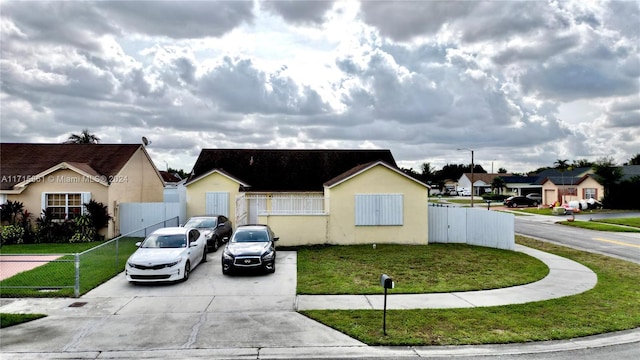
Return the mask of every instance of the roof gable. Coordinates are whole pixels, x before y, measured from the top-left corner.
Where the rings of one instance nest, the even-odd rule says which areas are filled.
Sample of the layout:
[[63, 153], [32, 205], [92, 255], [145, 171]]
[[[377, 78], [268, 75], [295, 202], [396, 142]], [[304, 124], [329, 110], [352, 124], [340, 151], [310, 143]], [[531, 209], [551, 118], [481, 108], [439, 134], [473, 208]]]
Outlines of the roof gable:
[[0, 186], [0, 190], [11, 190], [13, 186], [47, 170], [52, 169], [61, 164], [66, 163], [87, 174], [105, 176], [107, 177], [117, 175], [124, 166], [141, 146], [136, 144], [43, 144], [21, 143], [0, 143], [0, 173], [4, 177]]
[[333, 178], [326, 182], [325, 182], [324, 186], [330, 188], [340, 184], [376, 166], [383, 166], [397, 173], [402, 176], [427, 188], [430, 188], [430, 186], [416, 179], [401, 171], [397, 167], [393, 167], [387, 164], [383, 161], [369, 162], [371, 163], [359, 165]]
[[242, 181], [247, 184], [246, 190], [251, 191], [322, 191], [325, 182], [352, 169], [357, 166], [377, 161], [383, 161], [391, 166], [396, 167], [395, 161], [389, 150], [286, 150], [276, 149], [272, 150], [254, 149], [203, 149], [200, 154], [194, 166], [189, 182], [194, 181], [214, 169], [218, 169]]

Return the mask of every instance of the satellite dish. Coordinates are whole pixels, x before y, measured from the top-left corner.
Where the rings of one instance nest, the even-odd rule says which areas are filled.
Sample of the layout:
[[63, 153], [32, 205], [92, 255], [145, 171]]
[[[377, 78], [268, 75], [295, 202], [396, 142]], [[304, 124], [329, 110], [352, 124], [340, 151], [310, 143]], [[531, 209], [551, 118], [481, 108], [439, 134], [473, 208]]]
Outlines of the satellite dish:
[[151, 144], [151, 140], [150, 142], [144, 135], [142, 138], [142, 143], [146, 146], [150, 144]]

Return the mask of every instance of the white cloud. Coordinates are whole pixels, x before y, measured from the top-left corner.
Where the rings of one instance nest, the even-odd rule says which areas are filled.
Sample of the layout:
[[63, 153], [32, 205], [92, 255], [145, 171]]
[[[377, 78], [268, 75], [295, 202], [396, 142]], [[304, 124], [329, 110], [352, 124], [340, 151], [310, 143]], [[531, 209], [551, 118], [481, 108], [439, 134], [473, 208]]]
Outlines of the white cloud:
[[508, 2], [465, 2], [321, 1], [303, 2], [289, 1], [157, 1], [51, 2], [0, 2], [1, 141], [62, 142], [72, 133], [87, 127], [105, 142], [139, 142], [142, 135], [154, 141], [148, 149], [161, 168], [166, 160], [172, 168], [190, 169], [200, 149], [216, 147], [241, 148], [389, 148], [401, 165], [419, 169], [422, 161], [439, 168], [447, 163], [469, 163], [466, 155], [455, 148], [474, 148], [478, 162], [487, 168], [492, 161], [509, 170], [522, 172], [553, 164], [549, 159], [614, 157], [621, 164], [640, 150], [640, 95], [639, 12], [637, 2], [528, 1]]

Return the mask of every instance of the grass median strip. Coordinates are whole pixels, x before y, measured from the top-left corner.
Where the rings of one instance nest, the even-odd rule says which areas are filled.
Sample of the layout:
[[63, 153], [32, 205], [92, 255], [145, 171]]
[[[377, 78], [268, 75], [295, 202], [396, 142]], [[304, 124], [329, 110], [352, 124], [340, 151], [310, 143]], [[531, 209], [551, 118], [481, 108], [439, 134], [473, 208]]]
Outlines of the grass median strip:
[[[387, 310], [387, 336], [382, 333], [382, 310], [314, 310], [300, 312], [309, 317], [370, 345], [448, 345], [506, 343], [565, 339], [633, 328], [640, 326], [640, 271], [640, 265], [600, 255], [572, 249], [523, 237], [517, 236], [518, 243], [568, 258], [588, 266], [598, 275], [598, 283], [595, 288], [578, 295], [534, 303], [495, 307], [459, 309]], [[391, 293], [399, 293], [397, 287]]]

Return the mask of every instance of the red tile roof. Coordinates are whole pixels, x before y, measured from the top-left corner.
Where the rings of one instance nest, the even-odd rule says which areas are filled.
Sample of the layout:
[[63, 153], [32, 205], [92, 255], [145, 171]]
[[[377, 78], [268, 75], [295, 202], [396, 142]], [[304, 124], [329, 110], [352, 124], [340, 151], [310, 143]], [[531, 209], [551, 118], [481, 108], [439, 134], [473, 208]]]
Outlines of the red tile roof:
[[63, 162], [67, 163], [81, 170], [93, 175], [115, 176], [140, 147], [140, 144], [44, 144], [22, 143], [0, 143], [0, 177], [2, 181], [0, 185], [0, 190], [11, 190], [14, 185], [27, 179], [27, 177], [36, 175]]

